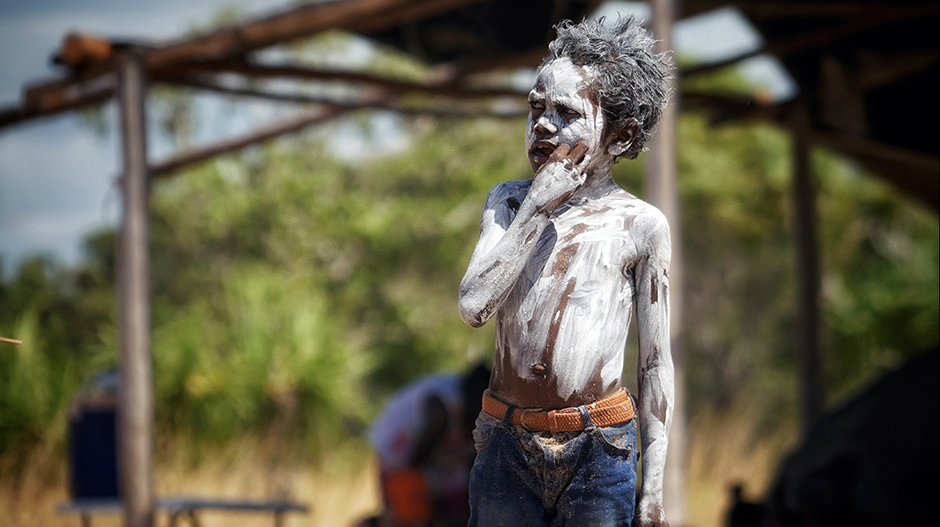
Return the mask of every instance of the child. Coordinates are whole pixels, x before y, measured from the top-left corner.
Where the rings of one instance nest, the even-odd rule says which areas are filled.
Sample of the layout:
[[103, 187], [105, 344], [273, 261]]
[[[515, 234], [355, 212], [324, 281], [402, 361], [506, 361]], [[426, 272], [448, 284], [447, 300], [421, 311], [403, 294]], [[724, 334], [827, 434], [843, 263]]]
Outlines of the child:
[[[671, 250], [668, 226], [660, 211], [621, 189], [612, 179], [611, 166], [621, 158], [634, 159], [648, 140], [668, 98], [666, 84], [672, 64], [652, 51], [655, 40], [629, 17], [607, 28], [602, 21], [562, 22], [529, 96], [530, 114], [526, 130], [526, 147], [535, 178], [498, 184], [489, 192], [483, 210], [480, 236], [460, 288], [459, 315], [472, 327], [480, 327], [496, 314], [496, 354], [492, 375], [474, 435], [478, 455], [470, 476], [471, 526], [577, 525], [582, 526], [667, 526], [662, 507], [663, 477], [674, 391], [669, 336], [668, 271]], [[621, 385], [623, 355], [632, 308], [638, 316], [638, 408]], [[635, 499], [637, 453], [635, 442], [637, 418], [643, 447], [643, 479], [639, 499]]]

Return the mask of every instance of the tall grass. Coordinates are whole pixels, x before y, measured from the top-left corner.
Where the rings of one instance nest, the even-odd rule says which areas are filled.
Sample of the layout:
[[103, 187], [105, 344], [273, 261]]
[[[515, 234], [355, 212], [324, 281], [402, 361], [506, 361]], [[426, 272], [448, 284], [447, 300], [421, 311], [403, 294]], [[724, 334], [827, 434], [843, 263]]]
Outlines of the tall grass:
[[157, 421], [169, 431], [189, 430], [201, 440], [224, 441], [247, 432], [264, 433], [301, 440], [305, 447], [316, 447], [359, 430], [368, 412], [361, 399], [362, 379], [369, 367], [365, 352], [343, 337], [322, 296], [304, 277], [287, 277], [260, 269], [239, 269], [230, 271], [220, 305], [214, 306], [207, 302], [196, 302], [171, 315], [166, 323], [155, 331], [153, 350], [157, 400]]
[[[257, 500], [288, 499], [308, 505], [310, 512], [286, 514], [283, 527], [352, 527], [354, 521], [372, 514], [379, 508], [378, 477], [372, 457], [360, 450], [358, 463], [349, 463], [349, 456], [342, 456], [338, 459], [325, 459], [318, 463], [302, 462], [272, 464], [270, 459], [272, 446], [269, 442], [253, 437], [243, 437], [219, 446], [195, 467], [184, 456], [172, 459], [163, 456], [157, 460], [154, 475], [156, 496], [194, 496]], [[57, 507], [69, 498], [63, 477], [53, 481], [38, 477], [30, 471], [18, 482], [0, 478], [0, 527], [73, 527], [80, 524], [78, 516], [58, 514]], [[206, 527], [270, 527], [273, 523], [271, 514], [204, 511], [199, 514], [199, 525]], [[118, 527], [124, 524], [121, 514], [97, 514], [92, 523], [97, 527]], [[157, 527], [170, 525], [169, 514], [159, 512], [154, 520]]]
[[[345, 337], [346, 329], [338, 325], [320, 291], [303, 276], [286, 276], [268, 269], [243, 267], [226, 270], [224, 291], [218, 299], [200, 299], [155, 315], [152, 350], [155, 388], [156, 426], [160, 445], [179, 434], [198, 456], [200, 445], [212, 446], [249, 434], [277, 436], [313, 457], [325, 445], [359, 435], [372, 410], [363, 401], [363, 381], [371, 365], [362, 346]], [[43, 336], [35, 310], [27, 310], [11, 325], [0, 330], [23, 340], [23, 345], [0, 347], [0, 474], [20, 479], [29, 459], [49, 459], [50, 475], [64, 459], [69, 408], [85, 380], [117, 364], [116, 329], [112, 323], [100, 329], [100, 343], [87, 349], [52, 353]], [[51, 455], [33, 457], [37, 450]]]
[[752, 404], [751, 399], [743, 397], [724, 407], [709, 407], [698, 412], [688, 426], [687, 478], [686, 487], [687, 527], [725, 527], [727, 511], [732, 504], [731, 489], [733, 485], [743, 485], [745, 499], [749, 501], [762, 501], [775, 477], [777, 465], [787, 451], [794, 446], [798, 438], [798, 428], [795, 420], [778, 420], [770, 430], [760, 417], [761, 405]]
[[[26, 310], [10, 328], [0, 328], [3, 333], [15, 335], [23, 342], [20, 346], [0, 345], [0, 352], [0, 453], [10, 454], [0, 458], [0, 473], [11, 473], [16, 477], [21, 476], [28, 463], [29, 453], [38, 451], [47, 454], [39, 458], [58, 459], [62, 454], [66, 430], [69, 399], [78, 386], [80, 377], [74, 360], [68, 357], [64, 360], [52, 360], [44, 351], [44, 338], [40, 329], [37, 315], [34, 310]], [[47, 462], [29, 468], [46, 473], [54, 471], [56, 464]]]

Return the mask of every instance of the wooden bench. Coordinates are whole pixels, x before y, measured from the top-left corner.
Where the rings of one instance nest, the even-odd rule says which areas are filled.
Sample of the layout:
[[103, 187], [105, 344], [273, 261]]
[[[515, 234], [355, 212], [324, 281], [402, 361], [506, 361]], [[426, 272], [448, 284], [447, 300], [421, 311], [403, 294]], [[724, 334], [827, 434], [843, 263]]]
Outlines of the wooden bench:
[[[210, 499], [198, 497], [170, 497], [155, 499], [154, 510], [170, 514], [170, 525], [174, 527], [181, 518], [187, 519], [192, 527], [199, 527], [198, 512], [208, 510], [236, 512], [257, 512], [274, 514], [275, 527], [282, 527], [284, 514], [291, 512], [307, 513], [309, 508], [304, 505], [286, 501], [259, 501]], [[82, 527], [91, 527], [91, 519], [94, 514], [123, 513], [123, 504], [118, 498], [103, 498], [99, 499], [80, 499], [58, 506], [59, 514], [80, 514]]]

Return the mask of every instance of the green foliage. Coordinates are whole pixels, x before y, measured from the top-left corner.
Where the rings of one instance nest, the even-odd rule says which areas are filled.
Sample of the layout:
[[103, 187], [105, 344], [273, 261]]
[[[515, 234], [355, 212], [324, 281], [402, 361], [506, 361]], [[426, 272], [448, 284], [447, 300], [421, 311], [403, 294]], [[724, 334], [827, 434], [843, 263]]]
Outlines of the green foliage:
[[767, 126], [747, 125], [709, 126], [703, 116], [692, 114], [683, 118], [680, 133], [679, 171], [682, 175], [681, 187], [683, 240], [685, 255], [685, 320], [690, 392], [711, 394], [708, 399], [691, 398], [694, 411], [697, 403], [724, 405], [753, 388], [760, 393], [764, 411], [787, 406], [792, 400], [789, 391], [768, 389], [782, 370], [792, 375], [792, 312], [795, 305], [791, 241], [787, 226], [789, 173], [786, 138], [778, 131]]
[[0, 453], [12, 452], [22, 454], [41, 446], [52, 445], [61, 446], [64, 435], [68, 399], [77, 387], [78, 379], [75, 374], [75, 361], [70, 357], [55, 357], [43, 352], [48, 341], [44, 338], [37, 313], [31, 309], [22, 313], [13, 325], [0, 325], [0, 334], [14, 334], [24, 343], [14, 348], [7, 346], [0, 354]]
[[227, 285], [220, 301], [221, 311], [215, 312], [203, 300], [197, 299], [175, 312], [155, 331], [153, 348], [157, 401], [157, 421], [169, 432], [176, 430], [188, 431], [197, 438], [213, 441], [227, 440], [248, 430], [273, 430], [284, 436], [304, 439], [315, 447], [324, 441], [340, 439], [346, 431], [346, 419], [363, 419], [362, 407], [358, 402], [358, 386], [368, 363], [362, 353], [346, 343], [333, 324], [328, 305], [308, 281], [277, 274], [268, 269], [248, 267], [230, 271], [222, 278]]
[[842, 399], [869, 382], [872, 371], [881, 371], [898, 366], [905, 360], [938, 344], [940, 278], [938, 274], [940, 231], [935, 213], [926, 211], [913, 201], [899, 207], [897, 192], [882, 181], [868, 176], [846, 161], [823, 151], [814, 156], [814, 167], [827, 177], [820, 179], [820, 234], [825, 248], [823, 255], [824, 274], [822, 284], [823, 303], [826, 320], [824, 335], [827, 385], [834, 387], [834, 399]]
[[[680, 122], [679, 159], [683, 241], [685, 254], [685, 317], [689, 393], [693, 411], [710, 404], [726, 405], [740, 396], [751, 402], [756, 414], [771, 421], [795, 414], [796, 402], [795, 324], [796, 294], [790, 194], [791, 144], [786, 134], [767, 125], [733, 124], [711, 127], [702, 114], [686, 113]], [[820, 149], [813, 157], [813, 168], [819, 191], [819, 240], [822, 263], [823, 366], [830, 406], [858, 390], [863, 384], [940, 341], [938, 303], [938, 218], [851, 162]]]
[[[455, 369], [490, 353], [492, 333], [471, 331], [457, 317], [454, 298], [478, 229], [480, 208], [487, 189], [501, 179], [526, 177], [525, 157], [520, 155], [521, 137], [495, 149], [490, 138], [498, 132], [499, 123], [439, 124], [422, 132], [423, 138], [412, 151], [351, 167], [332, 162], [322, 147], [303, 141], [279, 145], [258, 161], [239, 164], [224, 163], [170, 183], [155, 192], [153, 244], [161, 247], [153, 262], [154, 291], [170, 305], [187, 305], [194, 290], [209, 298], [226, 290], [224, 276], [250, 261], [257, 272], [303, 277], [313, 294], [321, 292], [330, 306], [328, 315], [346, 340], [368, 351], [373, 366], [365, 392], [381, 396], [419, 374], [446, 368]], [[213, 303], [208, 309], [216, 312], [222, 309]]]
[[[286, 438], [310, 451], [358, 434], [386, 395], [414, 377], [443, 369], [457, 369], [492, 354], [493, 329], [471, 330], [456, 316], [455, 295], [478, 234], [480, 209], [488, 189], [497, 182], [532, 176], [523, 152], [522, 121], [439, 121], [409, 120], [411, 146], [398, 154], [346, 164], [332, 158], [321, 136], [311, 134], [201, 165], [173, 179], [157, 183], [152, 192], [151, 252], [154, 376], [158, 433], [163, 437], [189, 437], [195, 444], [214, 445], [246, 433]], [[740, 124], [712, 127], [702, 115], [687, 114], [681, 119], [679, 159], [685, 259], [688, 390], [693, 410], [748, 399], [769, 422], [787, 416], [794, 406], [793, 326], [795, 302], [789, 195], [790, 149], [788, 136], [767, 125]], [[846, 161], [821, 151], [813, 158], [820, 189], [826, 377], [833, 398], [843, 397], [868, 379], [938, 340], [938, 220]], [[61, 444], [68, 404], [82, 380], [117, 363], [114, 304], [114, 233], [102, 232], [88, 239], [86, 261], [78, 269], [57, 269], [37, 259], [26, 263], [0, 289], [0, 334], [24, 339], [23, 347], [0, 347], [0, 454], [22, 451], [39, 442]], [[618, 163], [614, 177], [629, 191], [642, 194], [643, 162]]]
[[[736, 67], [724, 67], [705, 74], [699, 74], [681, 77], [682, 89], [683, 93], [713, 93], [729, 95], [753, 95], [758, 90], [752, 83], [743, 78]], [[680, 68], [685, 61], [680, 58]]]

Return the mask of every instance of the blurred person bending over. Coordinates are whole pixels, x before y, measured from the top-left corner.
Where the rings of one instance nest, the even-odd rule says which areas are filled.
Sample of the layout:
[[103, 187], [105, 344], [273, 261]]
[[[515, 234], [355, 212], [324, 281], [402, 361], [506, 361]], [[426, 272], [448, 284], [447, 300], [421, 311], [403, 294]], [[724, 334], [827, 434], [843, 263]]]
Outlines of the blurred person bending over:
[[439, 374], [422, 378], [406, 386], [391, 398], [369, 430], [368, 437], [379, 459], [381, 486], [385, 507], [381, 516], [360, 524], [387, 527], [445, 527], [466, 526], [469, 516], [468, 494], [470, 469], [475, 455], [472, 437], [474, 420], [481, 410], [481, 396], [489, 381], [490, 371], [485, 365], [477, 365], [467, 372], [456, 374]]

